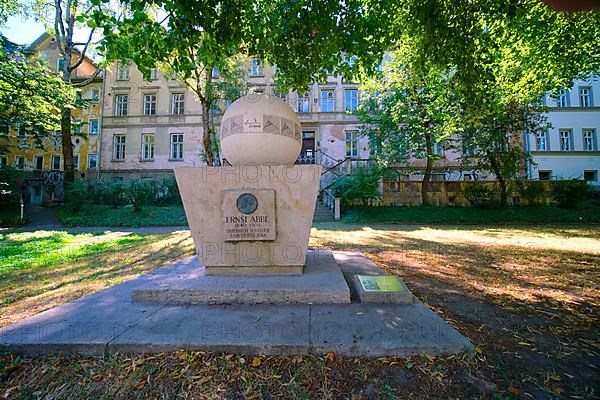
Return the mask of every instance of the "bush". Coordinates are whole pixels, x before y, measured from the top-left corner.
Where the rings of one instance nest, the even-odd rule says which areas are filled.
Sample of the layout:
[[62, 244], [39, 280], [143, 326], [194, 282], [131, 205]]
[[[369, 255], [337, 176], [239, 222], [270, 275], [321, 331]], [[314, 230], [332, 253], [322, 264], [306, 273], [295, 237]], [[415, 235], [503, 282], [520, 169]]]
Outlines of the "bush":
[[331, 188], [332, 192], [335, 197], [340, 197], [345, 206], [355, 201], [360, 201], [362, 205], [366, 206], [372, 200], [377, 200], [381, 199], [382, 195], [379, 190], [379, 179], [381, 174], [375, 169], [366, 167], [362, 167], [355, 170], [352, 175], [345, 176], [335, 181]]
[[108, 182], [100, 182], [96, 184], [97, 190], [96, 188], [97, 198], [101, 204], [105, 204], [110, 206], [113, 208], [117, 208], [127, 204], [128, 200], [125, 194], [125, 186], [122, 181], [112, 181]]
[[174, 177], [167, 177], [157, 184], [156, 205], [178, 205], [182, 204], [180, 195], [176, 181]]
[[125, 190], [125, 196], [133, 206], [135, 211], [139, 211], [142, 210], [143, 206], [154, 204], [157, 198], [158, 186], [154, 180], [131, 180]]
[[497, 190], [491, 186], [478, 182], [473, 182], [465, 185], [463, 189], [463, 193], [472, 206], [480, 208], [490, 208], [495, 207], [499, 205], [497, 194]]
[[23, 173], [11, 167], [8, 167], [0, 169], [0, 206], [3, 208], [8, 208], [20, 206], [20, 198], [21, 186], [24, 181]]
[[90, 204], [94, 198], [91, 184], [78, 180], [68, 184], [67, 184], [64, 192], [65, 206], [71, 210], [78, 212], [86, 205]]
[[555, 181], [552, 185], [552, 194], [559, 207], [568, 208], [576, 208], [587, 196], [590, 190], [587, 182], [580, 180], [565, 180], [563, 181]]
[[517, 186], [518, 186], [521, 197], [527, 200], [527, 205], [536, 205], [541, 203], [543, 199], [546, 192], [546, 188], [544, 182], [536, 181], [517, 181]]

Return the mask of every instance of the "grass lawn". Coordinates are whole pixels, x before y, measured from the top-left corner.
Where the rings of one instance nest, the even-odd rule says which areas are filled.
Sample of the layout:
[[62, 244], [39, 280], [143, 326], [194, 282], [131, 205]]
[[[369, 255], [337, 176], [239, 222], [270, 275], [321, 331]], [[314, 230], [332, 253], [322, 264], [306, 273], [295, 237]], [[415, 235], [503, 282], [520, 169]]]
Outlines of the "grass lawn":
[[109, 206], [105, 206], [91, 205], [76, 213], [64, 207], [57, 209], [57, 214], [60, 220], [67, 226], [95, 226], [118, 227], [163, 226], [187, 226], [187, 221], [184, 210], [182, 206], [148, 206], [137, 212], [131, 207], [125, 207], [114, 209]]
[[[196, 352], [181, 352], [148, 356], [124, 354], [108, 357], [52, 356], [22, 359], [9, 354], [0, 357], [0, 394], [18, 398], [46, 397], [76, 399], [99, 398], [341, 398], [364, 399], [407, 398], [423, 399], [440, 398], [597, 398], [600, 363], [600, 347], [597, 333], [600, 328], [600, 228], [567, 225], [504, 227], [478, 226], [407, 226], [372, 224], [353, 225], [330, 223], [314, 226], [310, 245], [333, 249], [360, 250], [390, 273], [400, 275], [415, 294], [473, 342], [478, 352], [471, 358], [465, 355], [434, 357], [426, 354], [413, 358], [351, 359], [331, 355], [291, 357], [243, 357], [238, 355]], [[33, 234], [6, 234], [1, 237], [3, 263], [10, 269], [2, 273], [1, 299], [13, 299], [2, 306], [4, 324], [129, 278], [193, 251], [188, 234], [181, 232], [168, 235], [71, 235], [49, 232]], [[70, 282], [53, 288], [56, 277]], [[44, 286], [53, 294], [46, 305]], [[21, 250], [36, 266], [20, 259]], [[4, 284], [4, 279], [12, 279], [12, 285]], [[110, 250], [113, 242], [118, 254]]]
[[14, 322], [72, 300], [135, 277], [142, 273], [160, 266], [180, 257], [193, 254], [193, 245], [187, 231], [164, 235], [138, 235], [115, 232], [92, 234], [69, 234], [65, 232], [39, 231], [18, 233], [0, 233], [0, 327]]
[[600, 223], [600, 207], [589, 205], [573, 209], [567, 209], [549, 206], [521, 207], [509, 207], [502, 209], [480, 209], [468, 207], [464, 208], [454, 207], [433, 207], [429, 206], [409, 207], [355, 207], [344, 211], [341, 221], [349, 223], [408, 223], [431, 224], [519, 224], [527, 223], [534, 224], [557, 223]]

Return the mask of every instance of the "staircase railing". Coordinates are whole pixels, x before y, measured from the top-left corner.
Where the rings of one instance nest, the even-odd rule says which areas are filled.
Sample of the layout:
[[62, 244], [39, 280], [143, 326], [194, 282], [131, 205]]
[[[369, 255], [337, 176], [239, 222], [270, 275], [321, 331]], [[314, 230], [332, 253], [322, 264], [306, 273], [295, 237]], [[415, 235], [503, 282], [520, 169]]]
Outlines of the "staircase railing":
[[339, 220], [341, 215], [341, 199], [334, 196], [332, 192], [326, 189], [322, 189], [319, 194], [319, 197], [322, 203], [333, 212], [334, 216], [334, 220]]

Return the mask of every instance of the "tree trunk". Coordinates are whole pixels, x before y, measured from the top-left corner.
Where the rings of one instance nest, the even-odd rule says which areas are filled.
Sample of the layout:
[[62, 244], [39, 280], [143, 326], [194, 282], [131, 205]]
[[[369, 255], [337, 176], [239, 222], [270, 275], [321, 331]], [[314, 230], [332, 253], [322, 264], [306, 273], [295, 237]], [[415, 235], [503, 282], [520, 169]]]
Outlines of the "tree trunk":
[[506, 181], [502, 175], [496, 157], [492, 154], [489, 155], [490, 164], [491, 168], [497, 179], [499, 183], [500, 187], [500, 207], [507, 207], [507, 186]]
[[426, 167], [423, 178], [421, 192], [422, 200], [422, 204], [431, 205], [428, 199], [429, 187], [433, 163], [431, 155], [432, 155], [432, 149], [431, 136], [428, 134], [425, 135], [426, 147]]
[[210, 124], [210, 103], [205, 100], [201, 100], [202, 110], [203, 141], [204, 152], [205, 156], [205, 161], [208, 166], [212, 166], [216, 164], [215, 163], [212, 146], [212, 130]]
[[[68, 184], [74, 181], [73, 148], [71, 138], [71, 108], [63, 108], [61, 111], [61, 127], [62, 147], [63, 157], [64, 179], [64, 183]], [[64, 39], [64, 59], [62, 75], [63, 81], [68, 84], [71, 84], [71, 59], [73, 48], [73, 33], [75, 22], [74, 16], [71, 13], [71, 2], [67, 1], [65, 8], [65, 19], [67, 23], [66, 35]]]
[[68, 107], [61, 110], [61, 129], [62, 147], [64, 166], [64, 182], [68, 184], [74, 181], [73, 151], [73, 148], [71, 138], [71, 111]]

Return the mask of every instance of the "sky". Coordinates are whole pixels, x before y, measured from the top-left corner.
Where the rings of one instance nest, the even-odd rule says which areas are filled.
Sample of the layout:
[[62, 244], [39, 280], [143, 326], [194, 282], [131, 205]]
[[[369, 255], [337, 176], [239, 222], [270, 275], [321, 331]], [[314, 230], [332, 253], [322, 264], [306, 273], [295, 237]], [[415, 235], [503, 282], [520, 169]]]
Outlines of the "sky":
[[0, 29], [1, 32], [11, 41], [18, 44], [30, 44], [42, 34], [45, 30], [43, 24], [30, 20], [24, 21], [22, 16], [17, 15], [9, 18], [5, 26]]

